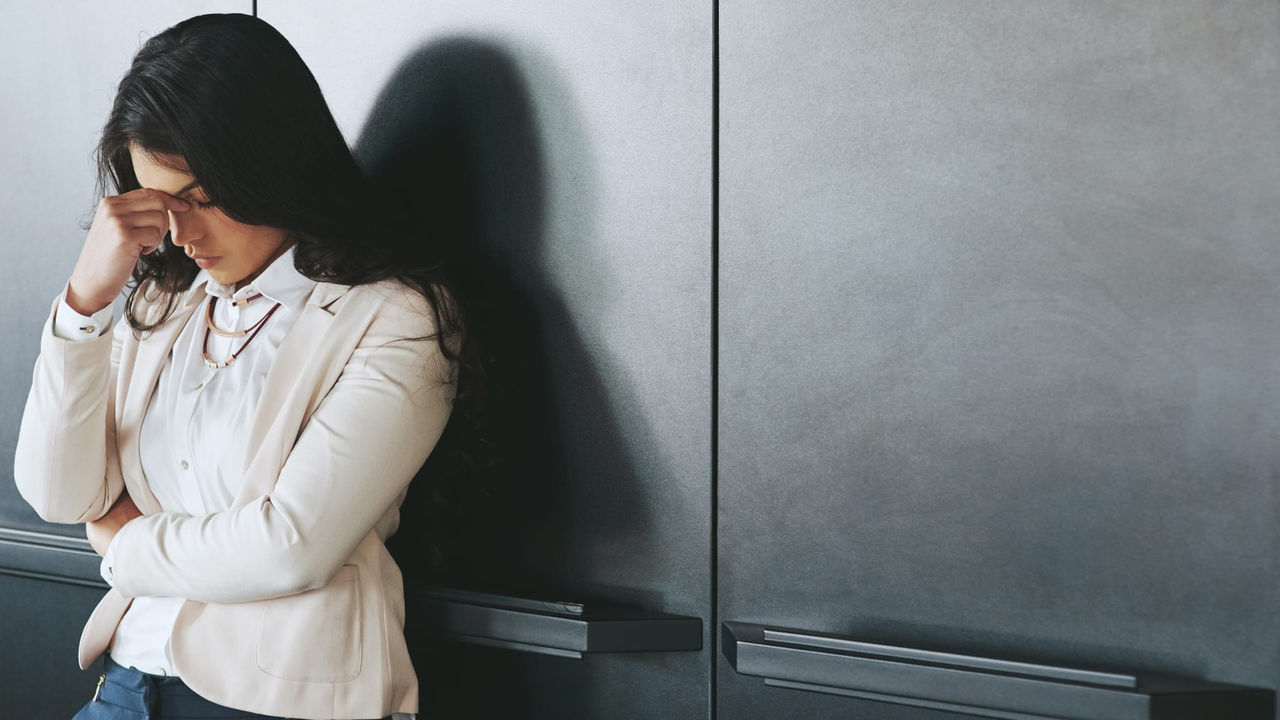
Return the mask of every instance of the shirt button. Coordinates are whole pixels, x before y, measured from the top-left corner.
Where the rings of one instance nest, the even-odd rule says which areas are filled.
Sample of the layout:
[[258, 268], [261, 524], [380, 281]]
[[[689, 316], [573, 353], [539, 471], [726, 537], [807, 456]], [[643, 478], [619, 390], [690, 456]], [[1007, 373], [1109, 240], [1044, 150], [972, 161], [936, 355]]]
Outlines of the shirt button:
[[182, 469], [185, 470], [189, 469], [189, 465], [188, 461], [184, 460], [182, 460], [180, 464]]

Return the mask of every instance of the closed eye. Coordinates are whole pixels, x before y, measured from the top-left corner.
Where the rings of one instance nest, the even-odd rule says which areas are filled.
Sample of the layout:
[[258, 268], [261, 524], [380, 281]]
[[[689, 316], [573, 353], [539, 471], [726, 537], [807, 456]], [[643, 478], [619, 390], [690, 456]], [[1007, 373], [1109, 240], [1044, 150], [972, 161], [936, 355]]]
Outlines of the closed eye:
[[200, 209], [208, 209], [214, 207], [215, 203], [208, 201], [201, 201], [187, 196], [188, 193], [198, 190], [203, 196], [204, 192], [200, 187], [198, 181], [193, 181], [175, 193], [173, 193], [174, 196], [195, 203]]

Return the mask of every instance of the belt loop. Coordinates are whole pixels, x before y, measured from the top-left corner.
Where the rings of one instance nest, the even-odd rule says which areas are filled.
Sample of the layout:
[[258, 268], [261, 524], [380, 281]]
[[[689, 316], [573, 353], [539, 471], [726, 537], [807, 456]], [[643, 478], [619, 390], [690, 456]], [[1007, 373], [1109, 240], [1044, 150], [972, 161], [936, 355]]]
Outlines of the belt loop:
[[143, 699], [147, 720], [159, 714], [159, 693], [154, 678], [150, 675], [143, 673], [142, 676], [144, 680], [143, 687]]

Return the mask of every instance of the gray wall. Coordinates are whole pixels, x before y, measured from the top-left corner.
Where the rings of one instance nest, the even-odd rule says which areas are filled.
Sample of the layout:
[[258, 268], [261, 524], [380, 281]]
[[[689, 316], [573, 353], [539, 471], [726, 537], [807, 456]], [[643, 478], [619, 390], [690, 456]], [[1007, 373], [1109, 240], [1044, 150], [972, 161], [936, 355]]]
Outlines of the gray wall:
[[[1280, 409], [1280, 7], [1273, 2], [833, 2], [721, 4], [719, 618], [1089, 666], [1102, 664], [1273, 687], [1279, 674]], [[926, 713], [767, 688], [721, 667], [721, 716], [890, 717], [927, 717]]]

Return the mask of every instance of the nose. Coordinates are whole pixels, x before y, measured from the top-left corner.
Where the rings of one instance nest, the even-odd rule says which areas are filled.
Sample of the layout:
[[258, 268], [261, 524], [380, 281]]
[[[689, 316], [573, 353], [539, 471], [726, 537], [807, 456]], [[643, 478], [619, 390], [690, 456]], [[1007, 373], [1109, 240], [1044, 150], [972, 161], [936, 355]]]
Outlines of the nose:
[[184, 247], [201, 236], [200, 226], [195, 213], [168, 211], [171, 241], [178, 247]]

